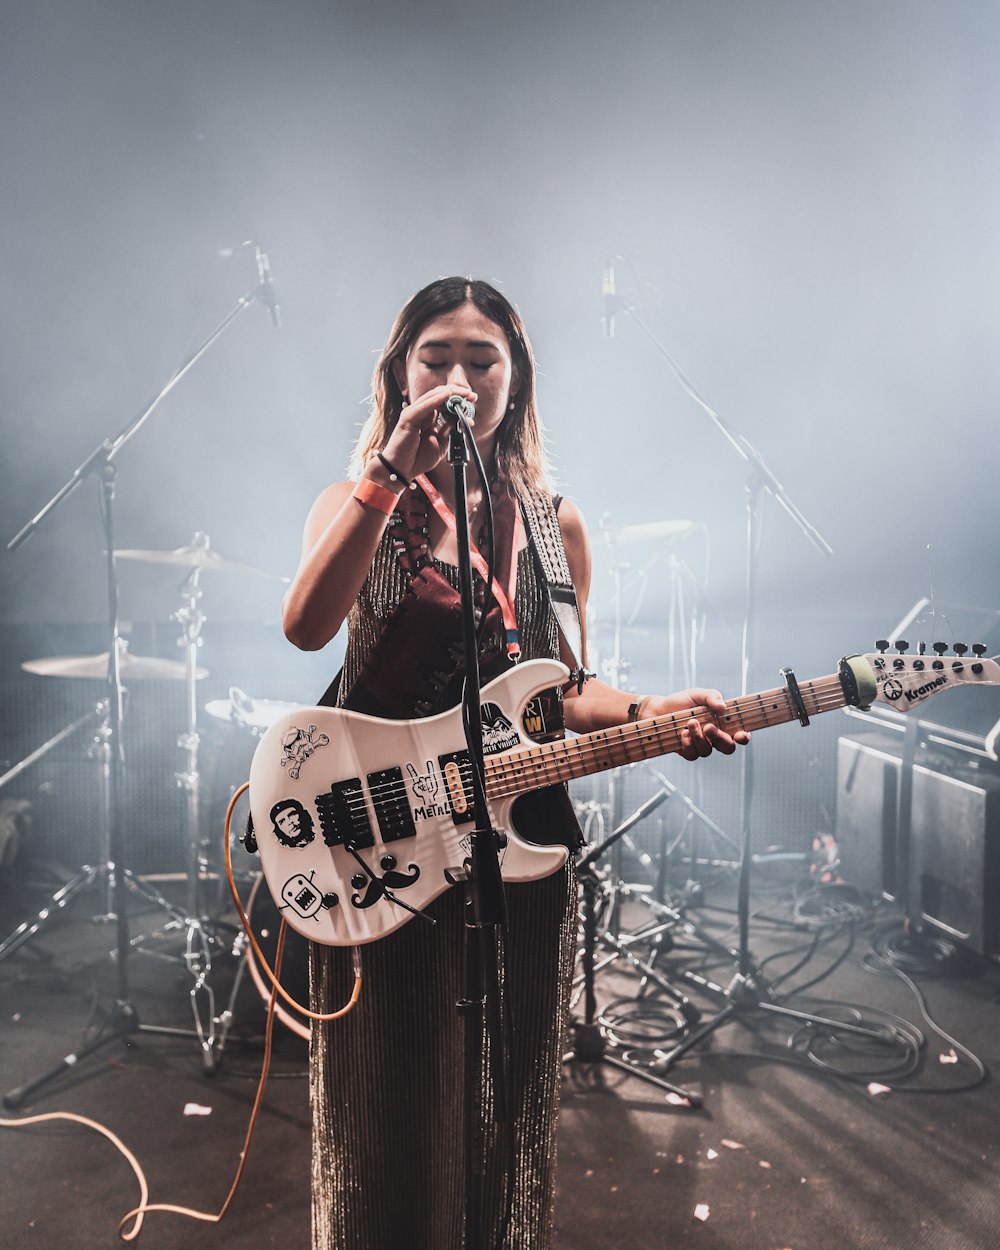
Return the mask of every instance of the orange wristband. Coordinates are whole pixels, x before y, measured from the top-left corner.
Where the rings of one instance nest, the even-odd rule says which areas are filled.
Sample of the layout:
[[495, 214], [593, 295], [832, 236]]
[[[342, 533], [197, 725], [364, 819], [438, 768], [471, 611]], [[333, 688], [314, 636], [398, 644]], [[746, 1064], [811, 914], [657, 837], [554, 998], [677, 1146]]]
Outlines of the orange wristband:
[[366, 478], [361, 478], [356, 484], [352, 496], [364, 504], [387, 516], [391, 516], [394, 511], [399, 498], [398, 494]]

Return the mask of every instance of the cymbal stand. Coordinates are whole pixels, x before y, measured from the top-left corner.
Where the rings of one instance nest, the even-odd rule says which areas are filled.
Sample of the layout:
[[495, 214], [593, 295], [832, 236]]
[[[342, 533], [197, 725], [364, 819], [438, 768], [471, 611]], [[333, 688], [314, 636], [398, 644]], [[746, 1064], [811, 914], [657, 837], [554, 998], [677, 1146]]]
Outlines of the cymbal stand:
[[[201, 889], [209, 866], [204, 836], [201, 825], [201, 789], [198, 763], [200, 740], [198, 724], [196, 656], [202, 643], [202, 629], [206, 619], [199, 606], [202, 593], [200, 583], [201, 567], [194, 567], [179, 591], [184, 605], [171, 617], [182, 627], [178, 645], [184, 650], [185, 665], [186, 729], [176, 743], [186, 756], [186, 768], [175, 777], [186, 798], [189, 861], [188, 910], [191, 917], [200, 921], [207, 916]], [[208, 535], [199, 532], [194, 535], [193, 545], [209, 546]]]
[[[77, 1066], [80, 1061], [115, 1039], [126, 1040], [138, 1032], [188, 1035], [182, 1030], [141, 1024], [131, 997], [127, 966], [130, 941], [124, 869], [124, 812], [122, 800], [125, 765], [122, 734], [124, 696], [121, 667], [118, 582], [115, 563], [114, 501], [118, 456], [166, 397], [238, 317], [258, 300], [271, 305], [272, 317], [276, 317], [273, 290], [258, 260], [259, 284], [242, 295], [206, 337], [175, 370], [150, 403], [124, 425], [118, 434], [101, 442], [73, 472], [47, 504], [6, 544], [11, 552], [27, 541], [65, 499], [91, 476], [100, 482], [104, 534], [109, 643], [108, 692], [110, 735], [109, 791], [110, 797], [109, 862], [115, 866], [113, 888], [116, 940], [117, 993], [108, 1028], [82, 1045], [47, 1072], [4, 1095], [4, 1105], [14, 1107], [54, 1077]], [[209, 1071], [214, 1063], [214, 1053], [203, 1041], [203, 1055]]]

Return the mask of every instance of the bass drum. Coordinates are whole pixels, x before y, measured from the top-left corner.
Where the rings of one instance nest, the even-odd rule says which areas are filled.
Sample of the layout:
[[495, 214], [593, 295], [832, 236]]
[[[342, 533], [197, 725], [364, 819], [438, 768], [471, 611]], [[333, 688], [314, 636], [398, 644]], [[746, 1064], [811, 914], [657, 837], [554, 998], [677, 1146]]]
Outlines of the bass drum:
[[[253, 885], [246, 910], [255, 937], [269, 965], [273, 970], [281, 921], [280, 912], [274, 903], [263, 876], [259, 873]], [[309, 941], [289, 925], [286, 932], [279, 980], [282, 987], [299, 1003], [309, 1006]], [[278, 995], [274, 1013], [292, 1031], [308, 1041], [310, 1034], [310, 1020]], [[261, 968], [253, 948], [248, 943], [247, 960], [250, 974], [259, 994], [266, 1005], [271, 998], [272, 986], [269, 977]]]

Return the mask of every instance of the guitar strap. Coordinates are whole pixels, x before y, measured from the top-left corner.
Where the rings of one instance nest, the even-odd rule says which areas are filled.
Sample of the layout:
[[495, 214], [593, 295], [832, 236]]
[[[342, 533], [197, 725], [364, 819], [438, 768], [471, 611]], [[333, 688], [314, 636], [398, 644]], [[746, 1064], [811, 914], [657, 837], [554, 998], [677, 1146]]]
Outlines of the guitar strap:
[[[578, 604], [566, 556], [557, 514], [561, 497], [554, 498], [546, 491], [525, 492], [519, 501], [532, 555], [541, 580], [544, 584], [558, 629], [575, 666], [574, 678], [581, 688], [585, 677], [582, 656], [582, 630]], [[410, 582], [409, 590], [383, 632], [395, 634], [398, 646], [400, 617], [406, 615], [405, 605], [410, 594], [423, 589], [422, 584], [429, 573], [433, 575], [427, 543], [426, 514], [413, 517], [396, 512], [390, 524], [391, 536], [397, 559]], [[462, 658], [457, 650], [450, 653], [446, 663], [439, 657], [434, 669], [434, 688], [440, 691], [457, 670]], [[387, 709], [359, 697], [366, 681], [358, 680], [344, 704], [377, 715], [385, 715]], [[340, 677], [340, 672], [319, 700], [321, 705], [336, 705]], [[371, 656], [377, 663], [366, 665], [368, 681], [378, 670], [377, 657]], [[406, 514], [415, 510], [416, 500], [407, 500]], [[427, 714], [429, 702], [417, 713]]]
[[525, 492], [520, 499], [522, 514], [538, 570], [547, 590], [551, 606], [561, 635], [573, 662], [574, 670], [572, 676], [581, 691], [588, 675], [583, 664], [582, 626], [578, 603], [568, 564], [557, 514], [561, 496], [552, 497], [547, 491]]

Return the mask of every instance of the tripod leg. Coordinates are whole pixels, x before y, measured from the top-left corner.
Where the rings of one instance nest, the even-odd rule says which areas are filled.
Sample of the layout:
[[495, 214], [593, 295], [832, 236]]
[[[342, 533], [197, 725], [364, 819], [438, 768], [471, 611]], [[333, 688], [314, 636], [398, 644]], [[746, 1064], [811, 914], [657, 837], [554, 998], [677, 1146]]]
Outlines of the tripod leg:
[[52, 896], [46, 906], [39, 911], [34, 919], [25, 922], [0, 944], [0, 960], [12, 953], [31, 938], [78, 894], [92, 885], [98, 876], [98, 869], [85, 865], [78, 874]]
[[16, 1108], [41, 1087], [53, 1079], [77, 1066], [79, 1062], [116, 1039], [125, 1040], [140, 1028], [138, 1018], [127, 1004], [119, 1002], [117, 1006], [117, 1015], [114, 1027], [85, 1043], [46, 1072], [23, 1085], [7, 1092], [2, 1099], [5, 1108]]

